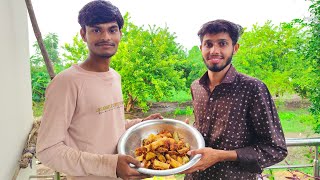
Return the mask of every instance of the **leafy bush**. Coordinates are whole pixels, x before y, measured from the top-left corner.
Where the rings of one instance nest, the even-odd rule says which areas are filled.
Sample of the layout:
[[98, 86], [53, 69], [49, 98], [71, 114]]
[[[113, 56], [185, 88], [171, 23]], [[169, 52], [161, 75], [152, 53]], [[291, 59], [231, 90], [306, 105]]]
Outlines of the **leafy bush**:
[[317, 133], [320, 133], [320, 90], [319, 86], [320, 82], [320, 22], [320, 0], [311, 0], [311, 4], [309, 8], [310, 13], [310, 17], [306, 20], [301, 20], [299, 21], [306, 23], [310, 31], [309, 32], [308, 36], [312, 36], [306, 46], [304, 46], [304, 51], [307, 57], [306, 64], [310, 64], [310, 68], [308, 74], [304, 74], [303, 80], [296, 83], [296, 86], [302, 96], [308, 97], [312, 104], [310, 111], [314, 116], [315, 120], [315, 129]]
[[174, 114], [174, 116], [181, 115], [192, 115], [193, 113], [193, 108], [192, 108], [189, 106], [188, 106], [184, 109], [180, 109], [179, 107], [175, 109]]
[[162, 102], [178, 102], [180, 103], [185, 102], [193, 100], [192, 99], [190, 91], [180, 90], [182, 91], [174, 91], [169, 94], [173, 94], [169, 97], [164, 97], [159, 101]]
[[32, 100], [36, 102], [39, 102], [44, 100], [45, 96], [45, 90], [47, 86], [50, 81], [50, 78], [48, 74], [45, 69], [32, 69], [31, 72], [32, 91]]
[[302, 49], [308, 41], [308, 39], [305, 35], [304, 27], [305, 26], [293, 23], [283, 23], [278, 26], [273, 25], [271, 21], [267, 21], [263, 26], [254, 25], [250, 31], [245, 31], [239, 41], [240, 48], [233, 61], [234, 64], [238, 71], [257, 78], [266, 83], [270, 91], [274, 95], [281, 95], [284, 93], [293, 93], [294, 89], [292, 81], [297, 79], [297, 81], [303, 80], [301, 77], [306, 71], [307, 64], [304, 63], [305, 59], [305, 55], [302, 50]]
[[139, 106], [142, 110], [146, 111], [149, 107], [147, 103], [147, 99], [152, 99], [159, 101], [165, 97], [170, 97], [173, 91], [185, 90], [185, 79], [183, 76], [184, 72], [179, 67], [179, 62], [185, 60], [185, 53], [180, 45], [175, 42], [175, 35], [169, 32], [169, 28], [162, 28], [154, 26], [148, 26], [148, 28], [138, 27], [129, 21], [129, 15], [125, 14], [125, 24], [122, 30], [123, 34], [121, 42], [117, 54], [112, 59], [111, 66], [121, 74], [123, 93], [126, 104], [126, 111], [130, 111], [135, 106]]

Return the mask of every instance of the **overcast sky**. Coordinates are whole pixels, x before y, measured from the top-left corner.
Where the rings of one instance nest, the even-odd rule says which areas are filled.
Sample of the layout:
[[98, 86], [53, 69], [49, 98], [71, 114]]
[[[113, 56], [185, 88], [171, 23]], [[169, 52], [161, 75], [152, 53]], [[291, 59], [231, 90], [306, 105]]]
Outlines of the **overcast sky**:
[[[303, 0], [218, 0], [150, 0], [111, 0], [111, 2], [118, 7], [123, 15], [128, 11], [132, 22], [138, 26], [156, 25], [160, 27], [168, 27], [170, 32], [176, 33], [178, 43], [179, 43], [189, 50], [192, 46], [199, 45], [199, 41], [196, 34], [202, 24], [208, 21], [216, 19], [227, 19], [248, 28], [257, 23], [261, 25], [269, 19], [276, 25], [282, 22], [289, 22], [295, 18], [302, 18], [308, 15], [309, 1]], [[33, 5], [40, 29], [43, 36], [50, 32], [59, 34], [60, 44], [67, 42], [71, 43], [72, 39], [81, 28], [77, 22], [78, 11], [90, 0], [32, 0]], [[31, 25], [29, 23], [29, 39], [31, 44], [36, 41]]]

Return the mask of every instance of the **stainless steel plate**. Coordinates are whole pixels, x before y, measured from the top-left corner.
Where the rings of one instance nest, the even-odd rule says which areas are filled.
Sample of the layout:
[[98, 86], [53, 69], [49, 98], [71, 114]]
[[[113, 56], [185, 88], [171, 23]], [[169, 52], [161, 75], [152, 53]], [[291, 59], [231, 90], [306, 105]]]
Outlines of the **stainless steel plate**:
[[[118, 154], [130, 155], [134, 157], [134, 152], [136, 148], [141, 146], [141, 141], [149, 136], [151, 133], [156, 134], [163, 130], [167, 130], [171, 132], [177, 131], [184, 141], [190, 144], [190, 148], [191, 150], [203, 148], [205, 147], [205, 143], [203, 137], [199, 131], [190, 125], [178, 120], [168, 119], [158, 119], [154, 120], [150, 120], [139, 123], [133, 126], [126, 131], [122, 136], [119, 141], [118, 146]], [[194, 165], [201, 159], [201, 155], [198, 154], [190, 158], [189, 162], [177, 168], [170, 169], [166, 170], [155, 170], [144, 168], [137, 168], [137, 171], [141, 173], [146, 174], [158, 176], [166, 176], [176, 174], [188, 169]]]

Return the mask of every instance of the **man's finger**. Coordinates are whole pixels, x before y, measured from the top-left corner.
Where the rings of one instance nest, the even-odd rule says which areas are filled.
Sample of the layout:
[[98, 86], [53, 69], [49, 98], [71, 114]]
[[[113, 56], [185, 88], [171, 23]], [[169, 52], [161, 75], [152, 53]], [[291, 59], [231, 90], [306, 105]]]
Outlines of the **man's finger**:
[[190, 174], [197, 171], [199, 168], [199, 161], [198, 163], [186, 170], [180, 173], [186, 174]]
[[139, 161], [134, 158], [130, 156], [127, 156], [127, 160], [129, 164], [130, 163], [134, 164], [137, 168], [141, 167], [141, 165], [140, 161]]
[[142, 174], [138, 175], [130, 176], [130, 179], [143, 179], [152, 177], [153, 176]]
[[140, 174], [136, 169], [130, 169], [128, 172], [129, 175], [132, 176], [141, 176], [141, 172]]
[[184, 122], [187, 124], [189, 124], [189, 118], [186, 118]]
[[157, 113], [153, 115], [154, 118], [163, 119], [163, 118], [160, 113]]
[[197, 150], [192, 150], [187, 152], [187, 153], [189, 156], [193, 156], [197, 154], [202, 154], [203, 152], [203, 150], [201, 149], [195, 149]]
[[190, 174], [196, 171], [197, 170], [192, 169], [188, 169], [188, 170], [183, 171], [182, 174]]

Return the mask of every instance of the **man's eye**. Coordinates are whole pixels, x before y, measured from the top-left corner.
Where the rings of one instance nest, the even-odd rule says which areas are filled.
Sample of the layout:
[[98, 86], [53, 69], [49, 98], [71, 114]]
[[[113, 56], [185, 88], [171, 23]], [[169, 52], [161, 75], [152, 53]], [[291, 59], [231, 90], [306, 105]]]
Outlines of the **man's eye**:
[[209, 48], [213, 46], [212, 43], [206, 43], [205, 46]]
[[119, 30], [115, 29], [110, 29], [110, 32], [113, 33], [117, 32]]
[[101, 31], [98, 29], [94, 29], [93, 32], [98, 33]]
[[227, 44], [227, 42], [219, 42], [219, 46], [222, 47], [226, 46]]

